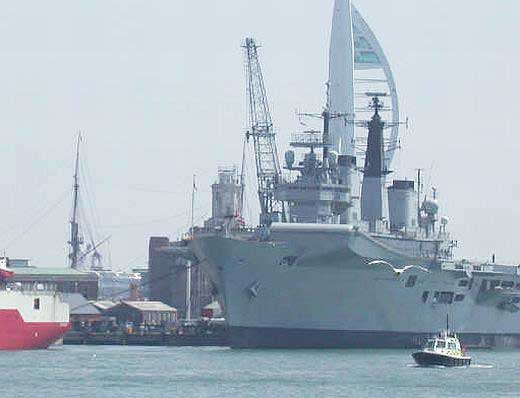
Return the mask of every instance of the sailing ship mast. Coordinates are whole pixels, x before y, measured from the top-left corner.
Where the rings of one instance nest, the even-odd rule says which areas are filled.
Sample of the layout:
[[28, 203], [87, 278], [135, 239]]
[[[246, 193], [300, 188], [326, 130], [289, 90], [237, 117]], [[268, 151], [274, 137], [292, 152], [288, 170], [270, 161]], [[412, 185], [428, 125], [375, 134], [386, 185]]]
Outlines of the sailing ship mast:
[[72, 214], [70, 222], [70, 241], [68, 242], [70, 247], [69, 254], [70, 267], [74, 269], [78, 269], [80, 254], [80, 247], [82, 243], [82, 239], [79, 235], [78, 212], [79, 188], [79, 167], [80, 145], [82, 140], [81, 133], [79, 133], [77, 141], [74, 178], [73, 193], [73, 201]]

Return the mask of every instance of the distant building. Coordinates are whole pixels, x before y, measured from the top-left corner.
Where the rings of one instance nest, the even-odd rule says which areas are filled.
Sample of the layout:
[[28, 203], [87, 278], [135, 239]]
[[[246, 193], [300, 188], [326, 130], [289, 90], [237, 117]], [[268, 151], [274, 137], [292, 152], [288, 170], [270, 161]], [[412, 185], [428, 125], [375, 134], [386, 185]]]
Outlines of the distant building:
[[[23, 267], [10, 267], [14, 272], [14, 276], [12, 282], [16, 283], [20, 283], [22, 287], [32, 288], [36, 285], [46, 290], [55, 290], [61, 293], [79, 293], [89, 300], [96, 300], [98, 296], [98, 278], [96, 274], [88, 272], [84, 272], [69, 268], [47, 268], [23, 266]], [[13, 261], [9, 261], [11, 266]]]
[[143, 299], [140, 289], [141, 283], [141, 275], [134, 272], [117, 271], [97, 269], [94, 271], [98, 277], [99, 283], [99, 292], [98, 297], [102, 300], [136, 300]]
[[[179, 254], [183, 249], [181, 242], [170, 241], [167, 237], [151, 237], [149, 244], [149, 273], [150, 299], [165, 302], [179, 309], [180, 314], [185, 318], [186, 298], [186, 271], [187, 261]], [[243, 226], [243, 220], [241, 216], [242, 188], [240, 184], [236, 167], [219, 167], [218, 172], [218, 179], [212, 186], [212, 213], [210, 218], [204, 222], [204, 228], [209, 229], [238, 228]], [[212, 302], [217, 292], [217, 287], [213, 285], [210, 279], [196, 262], [192, 262], [191, 294], [192, 317], [201, 317], [202, 309]]]
[[212, 183], [212, 216], [204, 222], [204, 228], [217, 228], [221, 227], [232, 220], [236, 221], [240, 215], [242, 185], [240, 185], [236, 167], [220, 167], [218, 170], [218, 182]]
[[[15, 259], [9, 258], [8, 261], [8, 266], [11, 268], [27, 267], [31, 266], [29, 264], [30, 260], [28, 259]], [[3, 258], [4, 257], [0, 257], [1, 258]]]
[[219, 305], [218, 301], [214, 301], [203, 308], [201, 314], [203, 318], [211, 318], [209, 319], [216, 318], [221, 318], [223, 315], [220, 304]]
[[[181, 317], [185, 319], [186, 297], [186, 261], [174, 253], [175, 249], [179, 246], [179, 242], [171, 242], [167, 237], [151, 237], [149, 247], [149, 271], [148, 275], [150, 290], [150, 300], [160, 301], [177, 308]], [[214, 288], [209, 278], [196, 263], [192, 265], [191, 290], [191, 296], [192, 316], [195, 317], [199, 316], [203, 307], [213, 301]]]
[[149, 282], [150, 280], [149, 275], [149, 271], [148, 267], [140, 267], [132, 269], [132, 272], [140, 276], [140, 279], [139, 292], [142, 298], [142, 299], [146, 300], [150, 299], [150, 286]]
[[100, 311], [93, 305], [80, 293], [64, 293], [60, 295], [63, 301], [69, 305], [70, 316], [70, 320], [73, 330], [78, 330], [89, 329], [97, 322], [101, 322], [102, 315]]
[[149, 243], [149, 272], [150, 300], [154, 300], [164, 302], [177, 308], [181, 309], [185, 306], [174, 297], [175, 287], [175, 276], [173, 268], [176, 264], [176, 258], [170, 253], [165, 252], [162, 248], [170, 246], [170, 240], [166, 237], [151, 237]]
[[163, 303], [154, 301], [123, 301], [106, 311], [107, 315], [115, 317], [118, 324], [122, 325], [130, 322], [135, 326], [133, 327], [142, 325], [147, 326], [164, 326], [173, 323], [177, 320], [177, 310], [174, 308]]
[[100, 301], [96, 301], [92, 302], [93, 307], [94, 306], [104, 315], [108, 310], [116, 305], [117, 305], [117, 303], [107, 300], [102, 300]]

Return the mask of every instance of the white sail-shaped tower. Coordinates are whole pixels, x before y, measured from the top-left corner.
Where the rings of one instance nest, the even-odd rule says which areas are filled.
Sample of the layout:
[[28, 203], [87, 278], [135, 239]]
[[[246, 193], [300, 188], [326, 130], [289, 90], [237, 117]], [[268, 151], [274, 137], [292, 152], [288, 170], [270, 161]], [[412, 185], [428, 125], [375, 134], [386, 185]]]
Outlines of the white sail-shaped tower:
[[[377, 38], [359, 12], [350, 0], [335, 0], [330, 46], [329, 61], [329, 82], [328, 105], [333, 118], [330, 125], [330, 136], [332, 149], [342, 154], [364, 158], [364, 153], [356, 153], [356, 145], [363, 148], [363, 143], [366, 139], [365, 128], [356, 129], [354, 119], [359, 121], [367, 119], [365, 113], [372, 111], [366, 107], [369, 99], [364, 95], [368, 92], [377, 92], [386, 93], [389, 97], [382, 114], [384, 120], [393, 125], [385, 139], [385, 165], [389, 169], [398, 146], [399, 134], [399, 103], [395, 81], [389, 63]], [[361, 113], [355, 116], [356, 111]]]
[[[373, 110], [368, 106], [369, 99], [366, 93], [383, 93], [388, 97], [379, 113], [386, 126], [382, 139], [384, 150], [384, 170], [390, 170], [395, 151], [399, 146], [399, 107], [395, 82], [389, 64], [380, 44], [372, 31], [350, 0], [335, 0], [330, 45], [329, 61], [328, 106], [331, 117], [329, 127], [329, 138], [332, 150], [349, 157], [351, 163], [360, 168], [365, 162], [367, 140], [365, 123]], [[350, 171], [348, 183], [352, 197], [351, 209], [342, 222], [355, 222], [361, 212], [358, 199], [364, 195], [365, 210], [377, 196], [381, 196], [379, 184], [376, 191], [368, 189], [369, 181], [364, 181], [363, 195], [361, 195], [359, 183], [363, 177], [354, 166]], [[383, 200], [382, 216], [387, 213], [385, 200]], [[379, 179], [384, 185], [385, 176]]]
[[[372, 110], [367, 108], [368, 98], [365, 93], [386, 93], [388, 97], [381, 112], [382, 117], [389, 127], [385, 134], [385, 166], [389, 171], [395, 154], [399, 146], [399, 102], [395, 80], [390, 65], [381, 45], [373, 32], [353, 3], [352, 8], [352, 22], [354, 45], [354, 90], [356, 120], [368, 120]], [[356, 128], [357, 144], [361, 144], [360, 136], [365, 138], [365, 126]]]
[[329, 131], [332, 150], [344, 155], [355, 156], [355, 130], [353, 122], [354, 116], [354, 48], [352, 14], [351, 4], [350, 0], [335, 0], [331, 37], [329, 59], [328, 107], [331, 117]]

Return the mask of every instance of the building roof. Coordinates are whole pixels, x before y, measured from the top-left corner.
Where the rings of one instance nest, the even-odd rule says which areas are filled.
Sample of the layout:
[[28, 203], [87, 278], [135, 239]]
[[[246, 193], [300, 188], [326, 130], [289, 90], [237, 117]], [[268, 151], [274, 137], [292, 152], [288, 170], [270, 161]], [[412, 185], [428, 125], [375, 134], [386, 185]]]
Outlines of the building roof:
[[204, 307], [204, 309], [219, 310], [221, 310], [221, 307], [218, 301], [213, 301]]
[[111, 301], [105, 300], [101, 300], [103, 301], [98, 301], [92, 302], [92, 306], [93, 305], [97, 308], [102, 311], [105, 311], [117, 305], [118, 304]]
[[222, 309], [220, 303], [217, 301], [213, 301], [204, 307], [205, 310], [210, 310], [213, 312], [213, 316], [214, 318], [218, 318], [222, 316]]
[[124, 301], [120, 304], [123, 304], [144, 312], [150, 311], [157, 312], [159, 311], [164, 312], [177, 312], [176, 309], [164, 303], [157, 301]]
[[21, 275], [28, 275], [26, 274], [35, 275], [47, 275], [51, 274], [70, 275], [82, 275], [86, 273], [75, 269], [70, 268], [60, 267], [47, 268], [39, 267], [10, 267], [14, 272]]
[[80, 271], [75, 269], [62, 267], [63, 268], [23, 267], [12, 267], [11, 270], [15, 273], [13, 281], [30, 279], [35, 280], [46, 281], [50, 280], [57, 281], [64, 280], [85, 281], [83, 280], [92, 281], [97, 281], [97, 276], [93, 273]]
[[69, 307], [70, 315], [101, 315], [100, 311], [86, 299], [82, 294], [78, 293], [61, 293], [60, 296], [64, 302], [68, 303]]

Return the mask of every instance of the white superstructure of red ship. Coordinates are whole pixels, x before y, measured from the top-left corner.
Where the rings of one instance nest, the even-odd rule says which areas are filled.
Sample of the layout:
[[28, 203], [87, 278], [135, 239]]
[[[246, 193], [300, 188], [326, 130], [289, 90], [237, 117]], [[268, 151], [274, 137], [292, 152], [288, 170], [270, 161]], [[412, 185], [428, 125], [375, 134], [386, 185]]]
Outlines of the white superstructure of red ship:
[[14, 275], [13, 271], [7, 268], [8, 259], [0, 259], [0, 350], [14, 350], [43, 349], [48, 347], [60, 339], [70, 327], [69, 314], [69, 306], [61, 300], [59, 294], [55, 292], [38, 290], [38, 285], [33, 289], [24, 289], [14, 284], [10, 286], [9, 281]]

